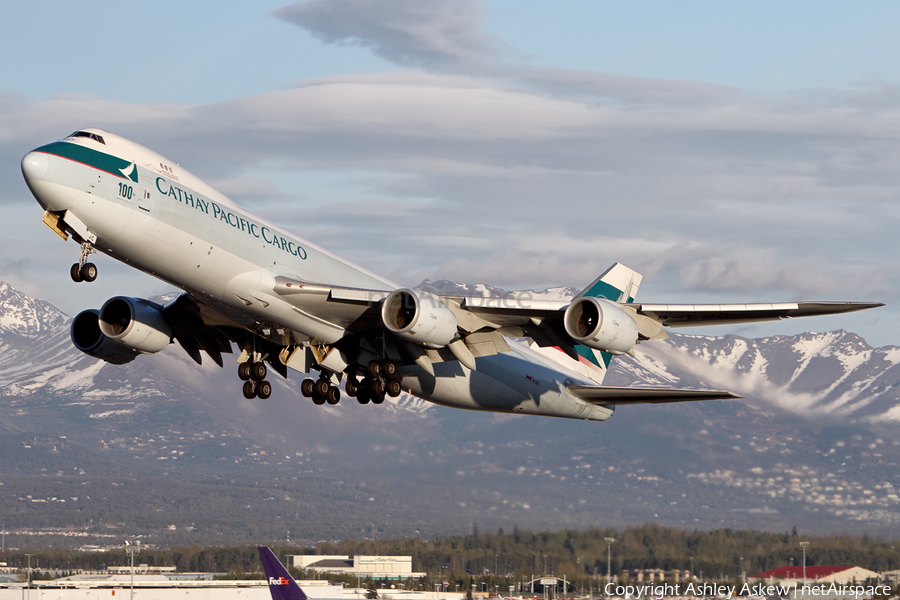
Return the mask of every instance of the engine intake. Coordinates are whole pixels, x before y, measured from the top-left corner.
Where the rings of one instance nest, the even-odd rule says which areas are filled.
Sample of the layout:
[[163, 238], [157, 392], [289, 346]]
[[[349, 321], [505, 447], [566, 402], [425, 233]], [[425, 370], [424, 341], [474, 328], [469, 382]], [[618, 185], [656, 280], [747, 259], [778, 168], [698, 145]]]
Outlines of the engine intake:
[[106, 337], [119, 344], [141, 353], [158, 353], [170, 343], [172, 336], [171, 329], [162, 316], [161, 306], [148, 300], [144, 299], [119, 296], [107, 300], [99, 311], [99, 329]]
[[565, 330], [573, 340], [588, 347], [614, 354], [623, 354], [629, 352], [638, 341], [638, 327], [633, 318], [618, 306], [605, 300], [592, 297], [580, 297], [573, 301], [565, 311], [564, 320]]
[[389, 294], [382, 303], [382, 319], [387, 329], [402, 339], [422, 345], [435, 348], [447, 346], [457, 335], [458, 320], [452, 311], [436, 297], [430, 294], [407, 289], [398, 289]]
[[91, 309], [80, 312], [74, 319], [70, 328], [70, 336], [73, 343], [76, 348], [88, 355], [116, 365], [126, 364], [134, 359], [139, 353], [138, 351], [128, 348], [111, 340], [101, 332], [99, 325], [99, 310]]

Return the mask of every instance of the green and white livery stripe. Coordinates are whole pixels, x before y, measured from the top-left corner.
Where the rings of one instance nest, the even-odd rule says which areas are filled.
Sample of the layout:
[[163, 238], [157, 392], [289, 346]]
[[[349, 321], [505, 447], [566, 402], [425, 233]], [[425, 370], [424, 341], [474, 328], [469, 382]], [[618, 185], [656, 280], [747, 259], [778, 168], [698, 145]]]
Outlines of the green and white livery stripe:
[[57, 156], [83, 164], [108, 173], [112, 175], [138, 183], [138, 170], [134, 163], [99, 151], [76, 144], [65, 142], [55, 142], [36, 149], [35, 151]]

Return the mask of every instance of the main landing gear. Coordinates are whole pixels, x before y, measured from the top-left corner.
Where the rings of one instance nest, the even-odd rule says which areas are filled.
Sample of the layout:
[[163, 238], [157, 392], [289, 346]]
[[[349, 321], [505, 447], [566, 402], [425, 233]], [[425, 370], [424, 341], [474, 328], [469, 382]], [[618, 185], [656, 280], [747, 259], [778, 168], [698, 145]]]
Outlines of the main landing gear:
[[255, 362], [248, 361], [239, 364], [238, 371], [239, 378], [245, 382], [242, 389], [245, 398], [250, 399], [257, 397], [261, 399], [266, 399], [270, 397], [272, 392], [272, 386], [265, 378], [267, 374], [267, 367], [263, 361]]
[[90, 242], [84, 241], [81, 245], [81, 257], [79, 262], [72, 265], [70, 269], [70, 276], [74, 282], [92, 282], [97, 278], [98, 272], [97, 268], [95, 264], [87, 261], [87, 257], [91, 254], [96, 252], [93, 246]]
[[321, 405], [327, 402], [328, 404], [335, 405], [339, 403], [341, 397], [340, 390], [329, 382], [327, 378], [323, 376], [316, 381], [309, 379], [305, 379], [301, 385], [301, 393], [306, 397], [311, 397], [314, 404]]
[[[382, 404], [386, 396], [396, 397], [400, 395], [402, 388], [400, 379], [396, 377], [397, 365], [393, 361], [387, 360], [381, 362], [373, 360], [367, 366], [364, 378], [360, 381], [354, 374], [346, 379], [345, 388], [347, 395], [356, 398], [360, 404], [366, 404], [370, 402], [377, 404]], [[311, 397], [315, 404], [321, 405], [327, 402], [333, 405], [340, 401], [340, 390], [335, 386], [330, 384], [326, 377], [322, 377], [316, 381], [309, 379], [304, 380], [301, 385], [301, 393], [306, 397]]]
[[367, 366], [365, 376], [360, 383], [355, 379], [348, 379], [346, 386], [348, 395], [355, 396], [360, 404], [366, 404], [370, 402], [377, 404], [383, 403], [386, 395], [393, 397], [399, 396], [402, 390], [400, 379], [396, 377], [397, 365], [389, 359], [381, 362], [372, 360]]

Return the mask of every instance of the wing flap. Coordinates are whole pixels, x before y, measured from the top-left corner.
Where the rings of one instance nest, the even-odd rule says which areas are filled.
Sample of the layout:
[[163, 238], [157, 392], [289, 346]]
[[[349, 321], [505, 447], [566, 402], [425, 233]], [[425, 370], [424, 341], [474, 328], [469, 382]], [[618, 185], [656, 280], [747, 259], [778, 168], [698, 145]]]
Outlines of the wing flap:
[[740, 398], [740, 396], [729, 391], [661, 388], [617, 387], [574, 384], [565, 386], [570, 393], [578, 398], [594, 404], [612, 404], [616, 405], [683, 402]]

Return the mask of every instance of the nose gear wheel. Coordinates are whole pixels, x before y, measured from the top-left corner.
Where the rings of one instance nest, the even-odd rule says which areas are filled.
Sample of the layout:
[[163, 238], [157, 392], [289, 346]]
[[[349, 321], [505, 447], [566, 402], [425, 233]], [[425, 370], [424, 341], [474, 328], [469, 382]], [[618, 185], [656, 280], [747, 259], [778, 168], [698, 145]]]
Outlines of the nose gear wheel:
[[96, 252], [93, 246], [90, 242], [84, 241], [81, 245], [81, 254], [79, 262], [72, 265], [70, 269], [70, 276], [74, 282], [92, 282], [97, 279], [98, 270], [95, 264], [87, 261], [88, 256]]

